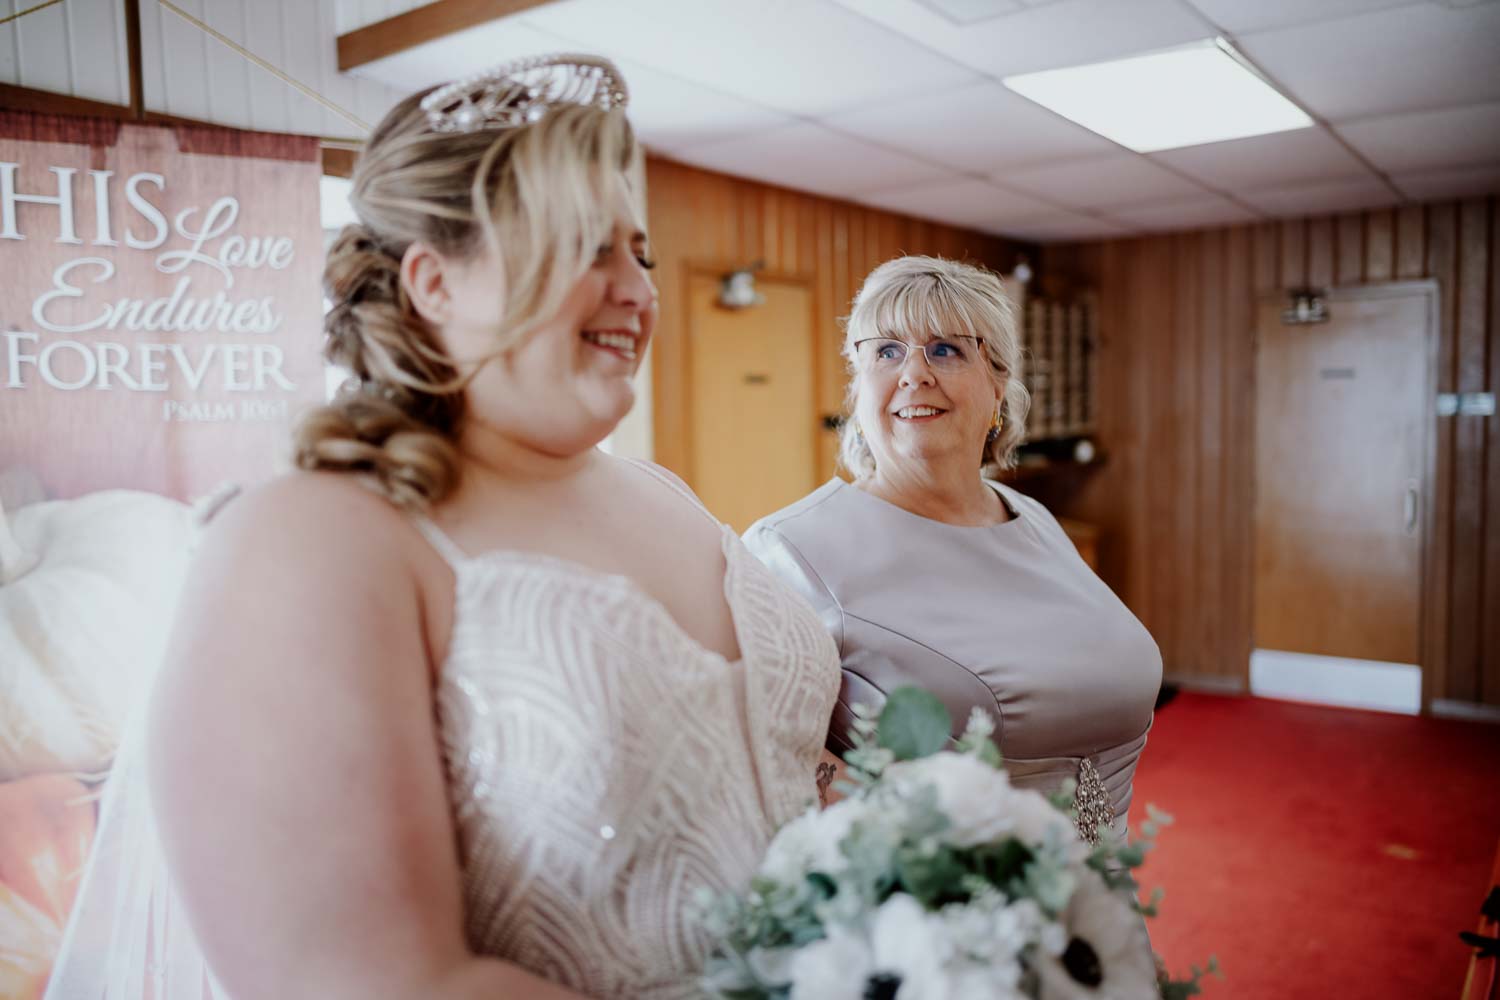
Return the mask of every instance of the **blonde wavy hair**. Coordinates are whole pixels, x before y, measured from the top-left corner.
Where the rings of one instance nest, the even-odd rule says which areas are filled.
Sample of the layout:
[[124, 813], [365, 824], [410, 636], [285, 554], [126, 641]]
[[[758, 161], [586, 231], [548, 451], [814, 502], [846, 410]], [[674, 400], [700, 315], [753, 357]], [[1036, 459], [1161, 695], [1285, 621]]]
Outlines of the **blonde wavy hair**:
[[980, 470], [991, 474], [1015, 465], [1016, 449], [1023, 440], [1031, 398], [1023, 383], [1023, 360], [1016, 312], [997, 274], [977, 266], [932, 256], [901, 256], [879, 266], [867, 276], [844, 323], [846, 333], [843, 348], [850, 375], [845, 401], [847, 417], [841, 429], [839, 459], [842, 466], [859, 480], [875, 472], [875, 459], [854, 418], [860, 380], [854, 343], [869, 338], [895, 338], [917, 343], [930, 338], [960, 335], [976, 337], [988, 361], [990, 375], [1000, 395], [1001, 432], [994, 441], [987, 442], [980, 457]]
[[[295, 463], [301, 468], [365, 473], [389, 500], [405, 508], [430, 507], [451, 493], [461, 474], [456, 441], [465, 412], [464, 389], [483, 362], [515, 346], [556, 312], [614, 229], [613, 205], [622, 192], [643, 229], [644, 174], [642, 152], [622, 111], [571, 104], [554, 108], [538, 122], [510, 129], [436, 133], [419, 105], [425, 90], [393, 107], [372, 134], [354, 170], [351, 202], [360, 222], [343, 229], [328, 252], [324, 276], [325, 293], [333, 305], [325, 319], [325, 357], [353, 374], [331, 402], [303, 418], [295, 435]], [[489, 248], [502, 268], [504, 296], [494, 350], [483, 359], [459, 365], [442, 350], [434, 328], [416, 312], [399, 274], [403, 254], [419, 240], [446, 256], [468, 257]]]

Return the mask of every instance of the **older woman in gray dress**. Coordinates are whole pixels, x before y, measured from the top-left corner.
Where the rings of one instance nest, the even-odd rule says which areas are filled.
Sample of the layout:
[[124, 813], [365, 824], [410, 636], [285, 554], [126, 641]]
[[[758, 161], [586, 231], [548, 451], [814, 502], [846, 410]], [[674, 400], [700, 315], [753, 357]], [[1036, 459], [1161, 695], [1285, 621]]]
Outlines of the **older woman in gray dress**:
[[1102, 826], [1124, 836], [1134, 771], [1146, 739], [1162, 674], [1159, 650], [1146, 629], [1084, 562], [1053, 516], [1039, 503], [986, 476], [1013, 463], [1028, 408], [1015, 315], [996, 275], [975, 267], [938, 258], [907, 256], [882, 264], [865, 281], [848, 320], [844, 351], [852, 375], [840, 457], [854, 483], [836, 479], [751, 527], [745, 541], [762, 560], [813, 604], [840, 648], [845, 677], [830, 746], [847, 732], [851, 703], [880, 704], [884, 692], [906, 683], [924, 687], [942, 699], [960, 729], [976, 705], [995, 717], [1000, 748], [1016, 785], [1050, 791], [1069, 778], [1078, 780], [1081, 833], [1093, 840]]

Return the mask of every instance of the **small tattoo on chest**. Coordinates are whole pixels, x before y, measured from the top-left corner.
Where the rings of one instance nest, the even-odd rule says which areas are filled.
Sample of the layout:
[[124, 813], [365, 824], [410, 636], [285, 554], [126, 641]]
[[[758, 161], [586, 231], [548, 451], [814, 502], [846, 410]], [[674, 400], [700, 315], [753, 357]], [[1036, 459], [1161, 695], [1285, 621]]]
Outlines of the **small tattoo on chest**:
[[827, 806], [828, 788], [836, 774], [835, 766], [825, 761], [818, 764], [816, 775], [816, 781], [821, 806]]

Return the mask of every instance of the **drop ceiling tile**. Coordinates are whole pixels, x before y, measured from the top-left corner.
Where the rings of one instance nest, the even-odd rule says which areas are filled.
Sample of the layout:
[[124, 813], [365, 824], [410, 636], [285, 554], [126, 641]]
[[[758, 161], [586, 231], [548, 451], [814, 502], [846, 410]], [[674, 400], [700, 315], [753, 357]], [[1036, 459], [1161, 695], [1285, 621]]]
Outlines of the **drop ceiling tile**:
[[1017, 0], [921, 0], [924, 4], [956, 24], [969, 25], [1024, 9], [1022, 3]]
[[1500, 3], [1458, 8], [1432, 3], [1421, 3], [1330, 21], [1239, 36], [1238, 45], [1251, 59], [1315, 113], [1333, 122], [1351, 118], [1500, 100], [1500, 72], [1496, 72], [1496, 53], [1500, 51]]
[[994, 173], [994, 179], [1008, 186], [1070, 208], [1099, 208], [1151, 201], [1193, 198], [1206, 193], [1201, 185], [1184, 179], [1136, 154], [1118, 153], [1100, 157], [1063, 161], [1017, 170], [1010, 170]]
[[1500, 161], [1500, 102], [1487, 104], [1366, 119], [1337, 126], [1337, 130], [1379, 169], [1387, 173], [1416, 171]]
[[1071, 212], [1055, 212], [1001, 225], [997, 231], [997, 235], [1040, 243], [1102, 239], [1129, 235], [1133, 231], [1125, 226], [1099, 218]]
[[755, 3], [685, 2], [678, 0], [564, 0], [528, 10], [518, 18], [529, 26], [563, 37], [585, 51], [604, 51], [788, 114], [816, 116], [896, 98], [951, 89], [977, 79], [971, 71], [840, 6], [820, 0], [759, 0]]
[[1211, 38], [1216, 33], [1210, 23], [1190, 7], [1176, 0], [1070, 0], [1042, 5], [972, 25], [959, 25], [915, 0], [831, 0], [981, 72], [998, 76], [1077, 65]]
[[1409, 4], [1412, 0], [1309, 0], [1187, 0], [1196, 8], [1226, 31], [1234, 33], [1251, 32], [1334, 19]]
[[1500, 161], [1486, 165], [1393, 175], [1391, 179], [1408, 198], [1421, 201], [1438, 200], [1496, 194], [1500, 194]]
[[1366, 169], [1336, 139], [1323, 129], [1312, 127], [1296, 130], [1149, 153], [1151, 158], [1191, 175], [1218, 189], [1231, 192], [1246, 188], [1260, 188], [1299, 182], [1332, 179], [1357, 175]]
[[673, 157], [685, 163], [792, 188], [844, 198], [867, 192], [955, 176], [945, 168], [871, 145], [831, 131], [816, 124], [803, 122], [704, 146], [692, 146], [676, 151]]
[[1105, 214], [1112, 220], [1127, 225], [1135, 230], [1152, 230], [1185, 229], [1253, 222], [1258, 218], [1255, 214], [1227, 199], [1215, 195], [1177, 201], [1129, 206], [1110, 210]]
[[623, 59], [618, 61], [630, 90], [629, 117], [640, 139], [653, 150], [674, 153], [688, 146], [709, 144], [768, 130], [792, 123], [792, 118], [756, 104], [652, 70]]
[[942, 94], [912, 99], [830, 117], [826, 121], [832, 127], [965, 170], [987, 172], [1001, 167], [1110, 152], [1119, 148], [1094, 133], [1048, 111], [991, 80]]
[[1036, 216], [1052, 210], [1052, 206], [1028, 197], [1004, 190], [979, 180], [955, 177], [916, 185], [864, 194], [856, 199], [864, 204], [912, 216], [988, 232], [996, 232], [1006, 221]]
[[[713, 143], [790, 123], [792, 119], [771, 109], [644, 66], [606, 48], [595, 52], [615, 60], [622, 70], [630, 92], [629, 116], [641, 140], [654, 150], [670, 154], [688, 145]], [[444, 81], [485, 70], [506, 59], [575, 47], [570, 40], [527, 26], [512, 17], [486, 23], [406, 51], [360, 68], [357, 74], [382, 81], [406, 93]]]
[[1236, 192], [1238, 198], [1273, 217], [1288, 217], [1309, 214], [1324, 214], [1393, 205], [1399, 200], [1390, 189], [1376, 178], [1366, 175], [1336, 180]]

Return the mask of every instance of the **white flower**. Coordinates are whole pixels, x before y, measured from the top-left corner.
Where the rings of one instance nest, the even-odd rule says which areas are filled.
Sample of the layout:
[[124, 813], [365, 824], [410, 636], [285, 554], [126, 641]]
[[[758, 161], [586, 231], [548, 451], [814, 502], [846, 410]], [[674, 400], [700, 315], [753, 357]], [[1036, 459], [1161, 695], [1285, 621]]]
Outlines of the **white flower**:
[[818, 871], [836, 875], [848, 866], [838, 846], [855, 823], [863, 817], [867, 808], [861, 800], [845, 799], [825, 809], [812, 808], [786, 825], [775, 835], [760, 866], [759, 873], [779, 883], [790, 885], [800, 882], [809, 872]]
[[844, 799], [818, 812], [814, 825], [816, 836], [816, 847], [813, 854], [813, 869], [833, 874], [843, 871], [847, 865], [847, 859], [843, 856], [839, 845], [850, 832], [854, 824], [866, 821], [869, 807], [863, 799]]
[[1082, 866], [1069, 863], [1060, 851], [1042, 848], [1026, 868], [1021, 879], [1023, 891], [1049, 913], [1055, 914], [1064, 911], [1075, 892]]
[[1046, 843], [1051, 839], [1066, 846], [1068, 860], [1079, 864], [1088, 856], [1088, 849], [1079, 837], [1074, 823], [1068, 816], [1052, 805], [1044, 795], [1033, 790], [1013, 789], [1006, 801], [1006, 807], [1013, 825], [1013, 834], [1029, 844]]
[[978, 706], [973, 706], [971, 710], [963, 735], [978, 738], [989, 738], [995, 731], [995, 723], [993, 715]]
[[746, 961], [757, 978], [762, 982], [778, 986], [787, 984], [791, 979], [791, 964], [797, 952], [795, 948], [787, 947], [765, 948], [756, 947], [749, 950], [745, 955]]
[[862, 1000], [866, 982], [872, 970], [872, 956], [865, 940], [849, 930], [835, 926], [830, 928], [828, 937], [805, 945], [792, 956], [789, 968], [791, 979], [790, 1000]]
[[811, 809], [782, 827], [773, 838], [759, 869], [760, 874], [782, 884], [793, 884], [799, 881], [810, 869], [817, 848], [816, 809]]
[[[993, 955], [1008, 958], [1016, 956], [1026, 946], [1034, 942], [1041, 943], [1045, 948], [1045, 931], [1048, 924], [1040, 908], [1034, 900], [1020, 899], [995, 913], [992, 941]], [[1002, 941], [1004, 952], [1000, 950]]]
[[895, 893], [876, 910], [871, 923], [871, 938], [877, 972], [892, 973], [901, 977], [903, 986], [898, 995], [902, 1000], [924, 995], [908, 990], [908, 984], [915, 986], [936, 977], [951, 950], [951, 944], [937, 919], [926, 911], [914, 897], [904, 893]]
[[1053, 957], [1061, 956], [1067, 947], [1068, 941], [1068, 935], [1066, 930], [1061, 924], [1054, 921], [1047, 921], [1042, 925], [1039, 939], [1044, 953]]
[[946, 997], [952, 1000], [966, 1000], [983, 997], [987, 1000], [1025, 1000], [1025, 994], [1020, 990], [1021, 968], [1017, 962], [978, 964], [971, 963], [951, 971], [947, 977], [947, 990]]
[[1070, 942], [1061, 955], [1038, 954], [1035, 963], [1040, 979], [1040, 1000], [1157, 1000], [1155, 963], [1143, 919], [1122, 895], [1110, 891], [1101, 876], [1090, 870], [1083, 870], [1063, 918]]
[[944, 839], [955, 846], [964, 847], [998, 840], [1011, 831], [1013, 824], [1008, 801], [1014, 792], [1005, 773], [968, 754], [942, 752], [921, 759], [895, 764], [886, 772], [886, 779], [896, 786], [914, 790], [928, 784], [936, 789], [939, 809], [950, 819], [951, 827], [944, 834]]
[[976, 960], [991, 960], [997, 957], [1010, 957], [1026, 942], [1018, 940], [1015, 933], [1019, 928], [1009, 928], [1010, 933], [999, 933], [999, 912], [995, 908], [976, 905], [950, 904], [939, 911], [945, 934], [951, 939], [955, 952]]

